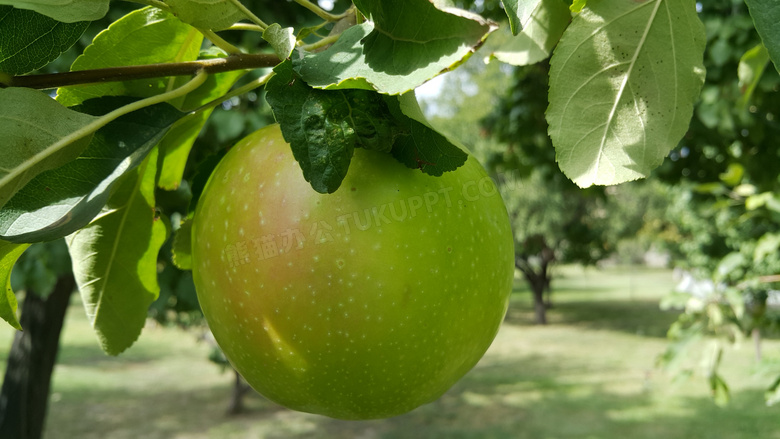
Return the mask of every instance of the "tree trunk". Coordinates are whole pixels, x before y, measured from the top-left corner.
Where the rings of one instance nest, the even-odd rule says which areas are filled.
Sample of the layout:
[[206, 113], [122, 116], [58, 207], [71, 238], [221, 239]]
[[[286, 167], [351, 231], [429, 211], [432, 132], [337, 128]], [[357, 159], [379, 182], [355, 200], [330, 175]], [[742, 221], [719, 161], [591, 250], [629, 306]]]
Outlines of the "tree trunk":
[[245, 383], [239, 373], [233, 369], [234, 375], [234, 382], [229, 405], [227, 411], [227, 415], [235, 415], [244, 412], [244, 397], [250, 388], [248, 384]]
[[545, 291], [549, 291], [550, 282], [548, 269], [549, 261], [544, 259], [538, 273], [521, 257], [516, 255], [515, 260], [515, 267], [522, 272], [526, 280], [530, 285], [534, 301], [535, 320], [536, 324], [545, 325], [547, 324], [546, 314], [548, 306], [545, 300]]
[[546, 291], [546, 295], [545, 304], [546, 308], [549, 309], [553, 308], [552, 296], [552, 292], [550, 284], [550, 277], [548, 274], [546, 277], [545, 275], [544, 286], [544, 290]]
[[534, 298], [535, 322], [540, 325], [546, 325], [547, 323], [546, 314], [547, 310], [547, 306], [544, 300], [544, 289], [543, 285], [539, 285], [535, 283], [531, 283], [532, 291]]
[[754, 344], [755, 354], [756, 361], [760, 362], [762, 360], [761, 339], [761, 333], [759, 327], [754, 327], [751, 333], [753, 340]]
[[41, 438], [45, 422], [51, 378], [58, 351], [60, 335], [70, 298], [75, 286], [74, 277], [69, 274], [59, 278], [52, 292], [45, 300], [31, 291], [27, 292], [22, 307], [20, 322], [24, 330], [15, 334], [0, 395], [0, 438], [37, 439]]

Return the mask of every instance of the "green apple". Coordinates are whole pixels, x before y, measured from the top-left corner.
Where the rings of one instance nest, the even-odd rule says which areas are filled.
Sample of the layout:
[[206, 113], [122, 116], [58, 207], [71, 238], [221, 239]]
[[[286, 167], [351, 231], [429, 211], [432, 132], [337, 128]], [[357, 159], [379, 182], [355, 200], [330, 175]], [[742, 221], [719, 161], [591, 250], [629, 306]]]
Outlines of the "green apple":
[[513, 278], [513, 239], [505, 206], [492, 180], [473, 157], [456, 170], [437, 178], [406, 167], [387, 154], [356, 148], [347, 176], [335, 194], [317, 194], [308, 184], [276, 124], [253, 133], [230, 150], [211, 175], [197, 206], [192, 231], [194, 280], [202, 309], [216, 340], [233, 366], [257, 392], [288, 408], [346, 419], [370, 419], [402, 414], [439, 397], [477, 363], [492, 342], [506, 311]]

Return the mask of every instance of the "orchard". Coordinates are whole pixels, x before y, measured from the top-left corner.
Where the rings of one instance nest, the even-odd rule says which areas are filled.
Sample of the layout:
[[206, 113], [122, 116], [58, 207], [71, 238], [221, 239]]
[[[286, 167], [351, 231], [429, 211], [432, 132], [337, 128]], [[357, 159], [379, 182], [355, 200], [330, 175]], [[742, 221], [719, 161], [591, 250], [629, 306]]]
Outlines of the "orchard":
[[[162, 321], [175, 314], [178, 324], [202, 316], [228, 362], [259, 394], [286, 408], [342, 419], [375, 419], [401, 415], [440, 398], [478, 363], [500, 330], [518, 277], [529, 281], [538, 323], [546, 323], [552, 264], [594, 264], [616, 252], [617, 241], [650, 233], [680, 266], [713, 283], [716, 293], [702, 300], [676, 297], [684, 312], [668, 333], [675, 342], [660, 360], [671, 364], [692, 340], [713, 340], [707, 379], [717, 403], [728, 400], [728, 385], [717, 369], [725, 345], [746, 335], [757, 341], [779, 325], [766, 302], [780, 278], [780, 181], [777, 177], [777, 124], [780, 54], [780, 8], [771, 0], [637, 0], [377, 1], [110, 0], [0, 0], [0, 282], [0, 317], [17, 331], [0, 397], [0, 437], [39, 438], [42, 432], [60, 332], [71, 291], [77, 289], [100, 348], [109, 356], [121, 355], [139, 339], [150, 315]], [[415, 90], [437, 78], [471, 78], [474, 61], [494, 67], [512, 85], [478, 85], [461, 112], [442, 117], [419, 101]], [[670, 189], [622, 193], [627, 183], [643, 179]], [[767, 403], [780, 401], [780, 379], [767, 384]]]

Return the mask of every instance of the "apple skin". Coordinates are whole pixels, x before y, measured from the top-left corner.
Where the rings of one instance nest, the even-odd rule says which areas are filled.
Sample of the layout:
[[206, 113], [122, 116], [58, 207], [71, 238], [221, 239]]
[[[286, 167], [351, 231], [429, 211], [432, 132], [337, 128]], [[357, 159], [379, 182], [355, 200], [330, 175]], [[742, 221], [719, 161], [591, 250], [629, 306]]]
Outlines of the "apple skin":
[[254, 389], [271, 400], [289, 408], [344, 419], [371, 419], [399, 415], [438, 398], [477, 363], [494, 339], [506, 311], [513, 280], [514, 253], [513, 238], [505, 206], [494, 184], [472, 156], [458, 169], [436, 178], [402, 165], [388, 154], [356, 149], [346, 178], [334, 194], [319, 194], [309, 186], [276, 124], [247, 136], [226, 154], [211, 176], [200, 199], [194, 217], [192, 239], [194, 281], [203, 312], [216, 339], [229, 361]]

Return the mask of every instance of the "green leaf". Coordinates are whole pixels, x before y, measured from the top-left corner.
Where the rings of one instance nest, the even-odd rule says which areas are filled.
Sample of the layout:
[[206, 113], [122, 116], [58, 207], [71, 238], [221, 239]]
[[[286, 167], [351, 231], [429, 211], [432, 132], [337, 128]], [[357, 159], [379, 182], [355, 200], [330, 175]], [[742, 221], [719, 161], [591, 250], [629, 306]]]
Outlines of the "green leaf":
[[64, 276], [70, 276], [72, 272], [72, 265], [64, 239], [57, 240], [33, 244], [29, 246], [13, 266], [11, 284], [12, 290], [32, 292], [40, 298], [45, 299], [53, 292], [59, 279]]
[[303, 27], [298, 31], [297, 36], [297, 40], [303, 41], [303, 40], [312, 35], [316, 35], [318, 31], [319, 31], [324, 27], [330, 23], [327, 22], [323, 22], [313, 26]]
[[590, 0], [587, 7], [574, 18], [555, 50], [551, 61], [549, 103], [546, 116], [558, 163], [563, 172], [579, 186], [615, 184], [647, 176], [677, 144], [687, 130], [696, 100], [704, 80], [703, 54], [705, 45], [704, 27], [697, 16], [694, 2], [677, 0], [622, 1]]
[[766, 233], [760, 237], [757, 242], [754, 251], [754, 255], [753, 259], [754, 263], [758, 263], [762, 261], [767, 257], [780, 251], [780, 234], [774, 233]]
[[430, 126], [424, 118], [413, 91], [397, 97], [389, 96], [384, 98], [400, 129], [391, 152], [395, 158], [410, 168], [417, 168], [429, 175], [440, 176], [445, 172], [454, 170], [464, 164], [468, 157], [463, 146], [439, 133]]
[[94, 21], [100, 19], [105, 16], [109, 8], [109, 0], [0, 0], [0, 4], [6, 5], [10, 5], [16, 8], [23, 9], [32, 10], [58, 21], [66, 23], [73, 23], [83, 21]]
[[[172, 62], [179, 62], [195, 60], [199, 53], [203, 37], [196, 29], [182, 22], [172, 15], [156, 8], [148, 7], [131, 12], [110, 25], [107, 29], [100, 33], [71, 66], [72, 71], [110, 67]], [[64, 88], [58, 89], [57, 100], [66, 106], [76, 105], [88, 99], [104, 96], [122, 96], [147, 97], [159, 94], [171, 88], [171, 78], [154, 78], [119, 82], [115, 82]]]
[[742, 180], [744, 173], [744, 168], [741, 164], [737, 163], [730, 163], [727, 168], [725, 172], [719, 174], [719, 177], [722, 182], [731, 187], [737, 186]]
[[[212, 112], [214, 108], [206, 110], [188, 114], [176, 122], [160, 143], [160, 166], [158, 186], [167, 190], [174, 190], [179, 187], [191, 149], [196, 139]], [[209, 75], [203, 85], [187, 95], [181, 107], [185, 111], [190, 111], [225, 94], [246, 71], [239, 70]], [[215, 52], [211, 51], [200, 58], [208, 59], [225, 55], [222, 51]]]
[[10, 283], [12, 268], [19, 257], [29, 245], [27, 244], [16, 244], [0, 240], [0, 287], [4, 289], [0, 295], [0, 317], [17, 330], [22, 330], [16, 315], [17, 307], [17, 302]]
[[15, 75], [25, 74], [38, 69], [54, 60], [77, 41], [89, 25], [89, 22], [63, 23], [52, 19], [31, 10], [17, 9], [10, 6], [0, 6], [0, 71], [8, 74]]
[[425, 120], [412, 92], [401, 96], [384, 96], [367, 90], [320, 90], [309, 87], [293, 70], [289, 59], [274, 69], [276, 75], [266, 84], [267, 99], [281, 128], [284, 138], [288, 141], [305, 177], [319, 193], [331, 193], [339, 187], [348, 169], [354, 148], [358, 147], [390, 153], [398, 160], [411, 168], [417, 168], [428, 174], [436, 176], [455, 169], [465, 163], [467, 153], [432, 128]]
[[189, 182], [192, 195], [188, 208], [188, 216], [194, 214], [194, 212], [200, 197], [211, 175], [216, 167], [227, 152], [227, 149], [223, 148], [206, 157], [194, 166], [195, 170], [193, 177]]
[[388, 109], [378, 94], [362, 90], [346, 90], [328, 91], [311, 88], [299, 78], [292, 68], [292, 64], [288, 59], [274, 69], [275, 75], [266, 85], [267, 99], [281, 128], [284, 138], [291, 146], [294, 157], [299, 162], [305, 179], [320, 193], [332, 193], [339, 187], [346, 174], [355, 146], [387, 152], [393, 147], [394, 127]]
[[[537, 7], [541, 0], [501, 0], [508, 17], [512, 34], [517, 35], [525, 28], [531, 17], [532, 13]], [[557, 2], [563, 4], [560, 0]]]
[[730, 392], [728, 386], [721, 376], [717, 374], [714, 374], [709, 377], [711, 392], [714, 401], [718, 406], [723, 407], [727, 405], [730, 400]]
[[73, 270], [88, 317], [99, 338], [103, 350], [110, 355], [117, 355], [133, 344], [140, 334], [145, 322], [149, 306], [159, 294], [159, 286], [157, 282], [157, 255], [167, 236], [167, 227], [161, 219], [156, 217], [154, 196], [157, 150], [153, 149], [144, 163], [134, 171], [125, 175], [99, 218], [89, 225], [66, 238], [73, 263]]
[[174, 235], [172, 246], [172, 260], [174, 265], [181, 270], [192, 270], [191, 231], [192, 233], [192, 215], [191, 215], [182, 221], [179, 228]]
[[776, 194], [772, 192], [764, 192], [759, 194], [747, 197], [745, 201], [745, 208], [750, 211], [765, 207], [775, 212], [780, 212], [780, 197]]
[[559, 40], [571, 20], [571, 14], [565, 3], [560, 0], [541, 0], [524, 27], [522, 32], [515, 37], [510, 39], [508, 44], [490, 55], [490, 59], [496, 59], [502, 62], [518, 66], [530, 65], [546, 59]]
[[282, 28], [279, 24], [275, 23], [270, 25], [263, 33], [263, 39], [269, 43], [279, 58], [283, 60], [289, 58], [296, 45], [296, 38], [294, 35], [294, 30], [292, 27]]
[[721, 259], [714, 274], [714, 281], [719, 282], [741, 267], [746, 261], [745, 256], [737, 252], [732, 252]]
[[758, 83], [760, 80], [769, 61], [769, 54], [766, 48], [763, 44], [759, 44], [746, 52], [741, 58], [738, 67], [739, 87], [742, 94], [740, 98], [737, 102], [737, 106], [744, 110], [748, 108], [752, 96]]
[[462, 63], [480, 46], [488, 35], [496, 29], [494, 24], [467, 12], [452, 8], [441, 10], [428, 0], [407, 0], [401, 8], [396, 2], [384, 2], [363, 0], [354, 2], [364, 15], [371, 17], [373, 21], [354, 26], [343, 32], [337, 42], [324, 51], [307, 55], [296, 64], [296, 69], [306, 82], [313, 87], [331, 89], [352, 88], [373, 89], [384, 94], [401, 94], [413, 89], [441, 73]]
[[[14, 242], [35, 242], [55, 239], [71, 233], [86, 225], [101, 211], [119, 178], [136, 167], [176, 120], [184, 115], [166, 103], [162, 103], [130, 113], [113, 121], [95, 133], [89, 146], [77, 159], [39, 174], [15, 195], [0, 211], [0, 238]], [[80, 106], [80, 110], [95, 115], [106, 113], [134, 100], [126, 97], [106, 97], [88, 101]]]
[[776, 0], [745, 0], [757, 31], [767, 49], [769, 55], [775, 66], [776, 70], [780, 71], [780, 27], [777, 26], [780, 21], [780, 3]]
[[586, 6], [587, 0], [573, 0], [569, 8], [571, 12], [576, 14], [577, 13], [581, 12], [584, 7]]
[[165, 2], [171, 9], [174, 14], [182, 21], [198, 28], [209, 29], [216, 31], [223, 30], [229, 27], [235, 23], [247, 17], [234, 3], [228, 0], [165, 0]]
[[779, 376], [768, 389], [765, 393], [766, 406], [771, 406], [780, 402], [780, 376]]
[[4, 134], [1, 142], [3, 153], [3, 163], [0, 167], [0, 208], [4, 205], [13, 195], [39, 173], [57, 167], [75, 158], [89, 144], [91, 136], [80, 139], [57, 151], [51, 146], [61, 139], [94, 121], [95, 117], [67, 109], [42, 92], [28, 88], [13, 88], [0, 89], [0, 133]]

